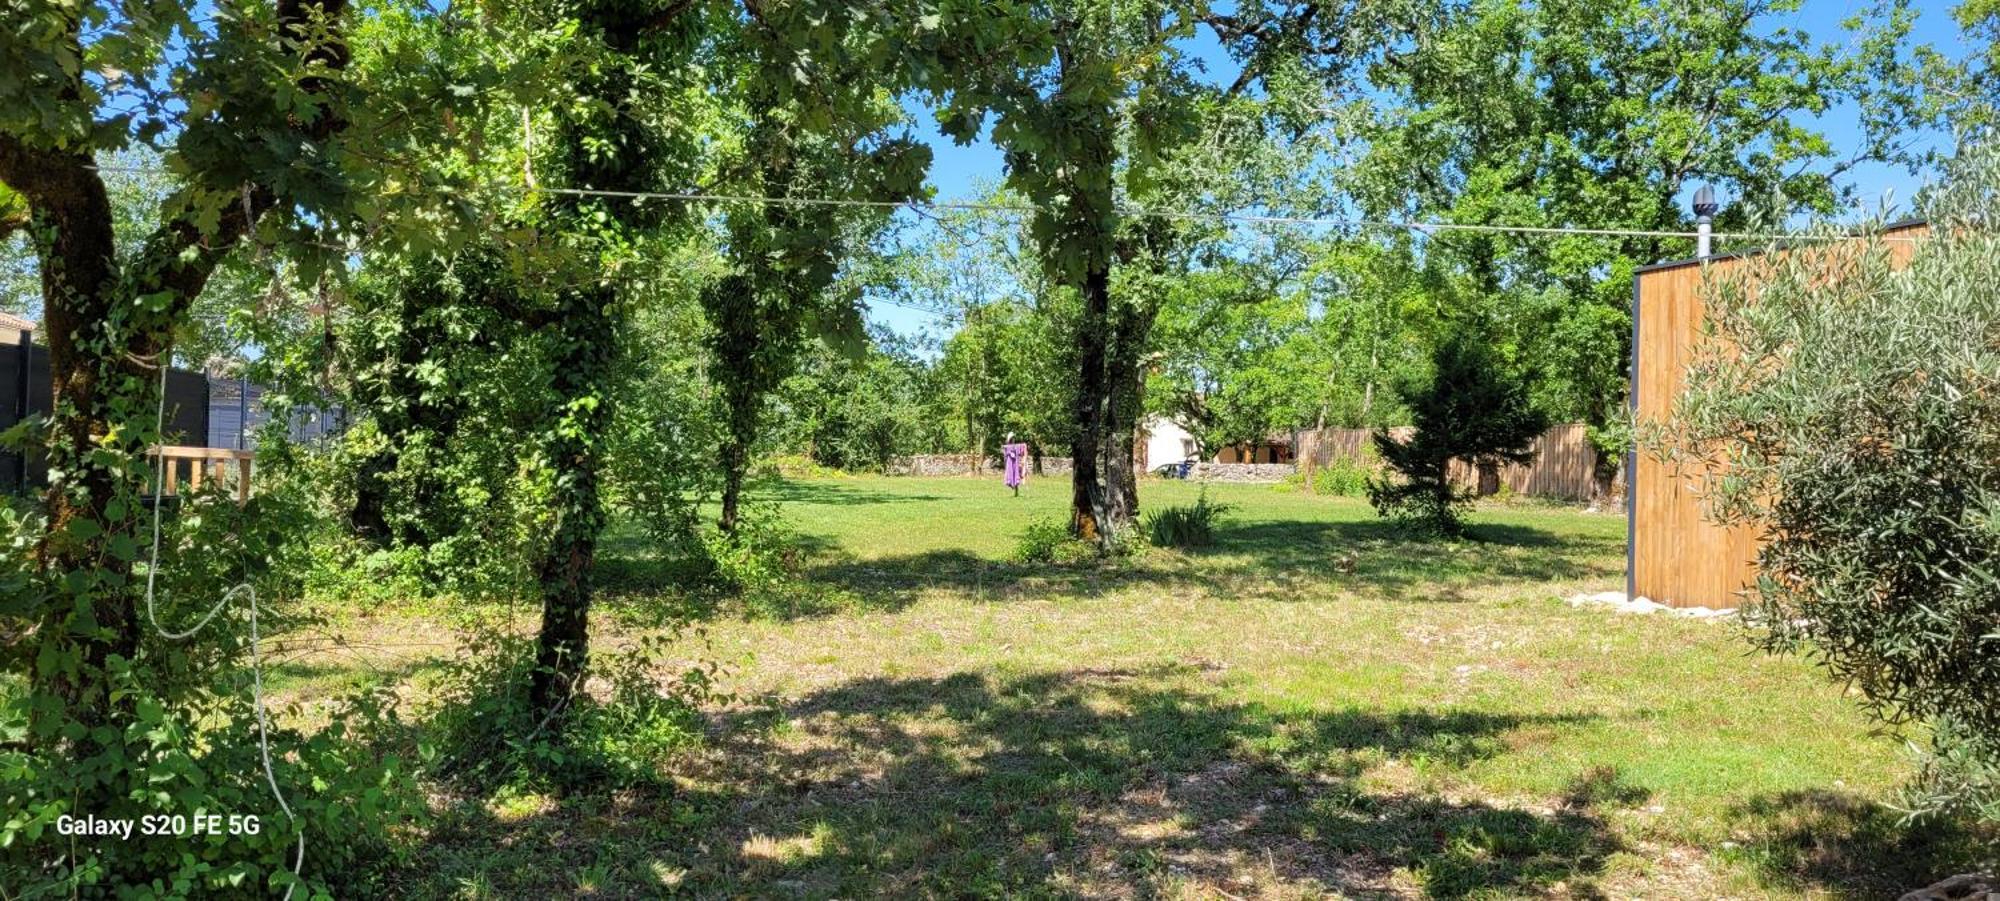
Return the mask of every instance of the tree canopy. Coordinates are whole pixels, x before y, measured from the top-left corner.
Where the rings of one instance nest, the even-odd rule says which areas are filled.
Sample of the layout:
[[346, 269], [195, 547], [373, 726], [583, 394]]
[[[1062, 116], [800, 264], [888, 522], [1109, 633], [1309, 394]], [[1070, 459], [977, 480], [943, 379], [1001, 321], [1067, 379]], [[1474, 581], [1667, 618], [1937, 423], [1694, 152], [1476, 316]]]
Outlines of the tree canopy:
[[[1, 873], [70, 895], [160, 872], [180, 886], [295, 885], [298, 870], [332, 874], [403, 815], [367, 791], [402, 778], [393, 754], [353, 756], [332, 738], [269, 729], [260, 697], [256, 624], [306, 615], [311, 590], [532, 598], [540, 617], [533, 640], [497, 627], [461, 676], [466, 746], [525, 767], [692, 728], [658, 699], [642, 672], [593, 662], [593, 602], [606, 583], [597, 555], [626, 519], [695, 594], [798, 583], [799, 550], [757, 496], [759, 472], [799, 465], [878, 471], [913, 453], [995, 454], [1009, 440], [1028, 444], [1035, 464], [1069, 459], [1067, 532], [1106, 554], [1125, 548], [1140, 506], [1137, 438], [1153, 416], [1180, 421], [1207, 453], [1295, 428], [1368, 427], [1403, 481], [1377, 485], [1378, 504], [1457, 530], [1451, 462], [1519, 460], [1531, 435], [1552, 420], [1590, 424], [1608, 477], [1623, 449], [1633, 269], [1689, 251], [1695, 186], [1723, 192], [1716, 228], [1759, 235], [1857, 212], [1862, 167], [1935, 172], [1957, 136], [1971, 146], [1995, 125], [1993, 48], [1958, 59], [1912, 41], [1914, 7], [1887, 0], [1812, 35], [1800, 0], [1635, 1], [891, 0], [539, 0], [513, 5], [231, 0], [200, 4], [5, 0], [0, 49], [0, 309], [39, 316], [52, 402], [6, 438], [48, 463], [48, 482], [5, 506], [0, 627], [12, 693], [3, 695]], [[172, 365], [255, 378], [268, 390], [258, 492], [238, 507], [216, 494], [170, 501], [160, 482], [163, 387]], [[268, 789], [301, 810], [264, 837], [189, 851], [159, 840], [38, 857], [22, 849], [61, 813], [231, 809]], [[1798, 494], [1798, 545], [1780, 543], [1772, 558], [1807, 582], [1768, 590], [1774, 610], [1812, 602], [1803, 584], [1844, 584], [1809, 540], [1852, 499]], [[1883, 707], [1977, 727], [1982, 713], [1857, 655]], [[1000, 167], [971, 192], [937, 164], [949, 143], [992, 149]], [[1954, 19], [1976, 41], [2000, 34], [2000, 3], [1965, 0]], [[1732, 428], [1767, 386], [1736, 384], [1708, 399]], [[307, 408], [339, 419], [335, 434], [295, 441], [285, 418]], [[1763, 448], [1765, 485], [1794, 477], [1790, 446]], [[290, 850], [309, 825], [334, 835], [308, 869]], [[888, 326], [890, 308], [922, 310], [939, 328], [914, 335]], [[365, 702], [338, 720], [389, 728]], [[1957, 424], [1949, 397], [1916, 412]], [[1890, 444], [1916, 425], [1883, 423]], [[1807, 438], [1822, 424], [1780, 421]]]

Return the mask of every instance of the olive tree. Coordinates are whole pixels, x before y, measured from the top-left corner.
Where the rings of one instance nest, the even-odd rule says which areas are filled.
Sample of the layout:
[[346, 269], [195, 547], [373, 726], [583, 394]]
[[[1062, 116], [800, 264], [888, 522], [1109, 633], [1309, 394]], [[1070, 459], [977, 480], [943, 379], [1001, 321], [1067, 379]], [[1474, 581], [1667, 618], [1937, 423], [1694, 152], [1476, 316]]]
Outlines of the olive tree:
[[1671, 461], [1706, 464], [1709, 511], [1719, 521], [1754, 526], [1766, 537], [1746, 610], [1764, 649], [1810, 653], [1835, 677], [1854, 686], [1871, 712], [1891, 725], [1919, 725], [1934, 753], [1912, 800], [1917, 811], [1972, 808], [1989, 820], [2000, 814], [2000, 606], [2000, 290], [2000, 238], [1991, 227], [2000, 210], [2000, 156], [1987, 147], [1952, 165], [1945, 187], [1926, 203], [1933, 235], [1912, 247], [1883, 240], [1833, 243], [1764, 257], [1740, 277], [1720, 280], [1708, 298], [1709, 321], [1674, 421], [1653, 437]]

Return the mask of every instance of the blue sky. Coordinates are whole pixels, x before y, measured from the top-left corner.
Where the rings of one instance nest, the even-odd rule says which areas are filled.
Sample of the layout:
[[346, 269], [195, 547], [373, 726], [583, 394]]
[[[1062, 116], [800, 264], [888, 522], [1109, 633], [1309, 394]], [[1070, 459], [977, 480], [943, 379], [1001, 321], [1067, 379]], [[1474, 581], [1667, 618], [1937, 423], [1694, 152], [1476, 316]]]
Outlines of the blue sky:
[[[938, 133], [926, 109], [913, 106], [911, 112], [917, 116], [917, 134], [931, 145], [934, 156], [930, 179], [939, 200], [973, 200], [982, 186], [998, 183], [1005, 173], [1000, 151], [985, 140], [961, 147]], [[1861, 204], [1872, 209], [1886, 198], [1903, 210], [1923, 181], [1900, 167], [1871, 164], [1853, 168], [1843, 180], [1855, 187]], [[1911, 42], [1931, 45], [1950, 57], [1962, 57], [1970, 50], [1949, 14], [1957, 0], [1913, 0], [1918, 16]], [[1838, 23], [1865, 7], [1868, 0], [1806, 0], [1798, 14], [1785, 24], [1804, 30], [1819, 40], [1831, 38], [1839, 30]], [[869, 310], [870, 321], [907, 333], [943, 326], [934, 316], [878, 302]], [[1852, 145], [1860, 133], [1854, 109], [1843, 106], [1830, 111], [1815, 122], [1836, 147]], [[1232, 67], [1204, 28], [1192, 52], [1219, 73]], [[1925, 142], [1942, 147], [1947, 136], [1937, 134], [1922, 136]]]

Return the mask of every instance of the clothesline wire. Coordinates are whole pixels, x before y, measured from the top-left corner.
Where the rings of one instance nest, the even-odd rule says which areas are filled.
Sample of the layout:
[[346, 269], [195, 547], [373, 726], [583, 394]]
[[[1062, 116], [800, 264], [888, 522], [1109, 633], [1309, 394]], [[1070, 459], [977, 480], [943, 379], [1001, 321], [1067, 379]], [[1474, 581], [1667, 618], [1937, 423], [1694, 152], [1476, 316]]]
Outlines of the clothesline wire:
[[[1157, 209], [1121, 203], [1116, 210], [1126, 216], [1248, 224], [1309, 226], [1361, 230], [1440, 232], [1627, 238], [1697, 239], [1700, 232], [1675, 230], [1465, 223], [1430, 221], [1253, 214]], [[792, 206], [818, 206], [925, 211], [1036, 213], [1044, 208], [1033, 204], [980, 201], [891, 201], [825, 197], [779, 196], [693, 191], [636, 191], [584, 188], [499, 185], [494, 189], [524, 194], [544, 194], [644, 201], [652, 200], [694, 203], [750, 203]], [[1748, 240], [1782, 242], [1850, 240], [1853, 235], [1795, 232], [1746, 232], [1712, 231], [1709, 236], [1717, 240]], [[95, 166], [96, 171], [165, 174], [167, 170], [155, 167]], [[472, 192], [453, 188], [428, 189], [441, 195], [463, 197]], [[1888, 237], [1884, 241], [1907, 242], [1916, 239]]]

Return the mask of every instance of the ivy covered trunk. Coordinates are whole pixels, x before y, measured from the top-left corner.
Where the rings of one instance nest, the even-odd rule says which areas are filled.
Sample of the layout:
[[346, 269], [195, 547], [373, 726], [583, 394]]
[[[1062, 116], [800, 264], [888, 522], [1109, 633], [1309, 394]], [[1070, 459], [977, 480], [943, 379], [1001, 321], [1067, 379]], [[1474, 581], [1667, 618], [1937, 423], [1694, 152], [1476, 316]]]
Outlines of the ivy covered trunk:
[[[721, 452], [723, 476], [719, 530], [733, 539], [739, 529], [743, 487], [763, 421], [764, 403], [796, 369], [816, 324], [825, 332], [822, 314], [834, 311], [839, 299], [829, 294], [843, 251], [840, 213], [829, 206], [770, 203], [754, 208], [733, 210], [726, 216], [727, 246], [733, 271], [701, 292], [700, 299], [709, 324], [710, 376], [721, 389], [725, 427]], [[825, 191], [835, 169], [853, 167], [866, 171], [870, 161], [832, 154], [793, 134], [786, 118], [771, 112], [755, 120], [745, 141], [746, 169], [755, 172], [746, 190], [774, 197], [790, 197], [805, 192]], [[759, 88], [752, 93], [761, 108], [776, 110], [782, 101]], [[786, 77], [783, 71], [764, 74], [767, 79]]]
[[[32, 554], [43, 595], [28, 601], [37, 624], [30, 674], [37, 697], [30, 741], [54, 748], [68, 742], [75, 757], [85, 759], [121, 738], [135, 700], [119, 688], [141, 652], [140, 588], [135, 582], [149, 449], [157, 440], [158, 387], [173, 333], [221, 259], [278, 199], [270, 187], [236, 177], [227, 188], [203, 184], [229, 201], [205, 208], [192, 201], [163, 211], [162, 221], [128, 262], [119, 261], [112, 206], [88, 143], [66, 132], [0, 131], [0, 180], [26, 200], [31, 213], [28, 227], [39, 260], [53, 399], [43, 443], [51, 480], [43, 501], [48, 524]], [[276, 8], [289, 56], [319, 70], [340, 70], [349, 58], [337, 31], [345, 0], [283, 0]], [[298, 104], [262, 140], [312, 152], [345, 125], [335, 109]], [[61, 78], [37, 83], [49, 108], [94, 117], [78, 67], [67, 66]], [[83, 22], [72, 18], [58, 41], [69, 59], [82, 58]], [[331, 90], [330, 80], [314, 74], [296, 82], [305, 96], [317, 99]], [[192, 179], [199, 184], [206, 159], [188, 158]], [[57, 731], [65, 719], [85, 727], [79, 734]]]
[[[69, 715], [88, 728], [118, 721], [111, 697], [112, 665], [136, 658], [139, 636], [132, 576], [145, 451], [151, 440], [151, 418], [143, 415], [153, 382], [140, 360], [158, 360], [162, 334], [139, 334], [127, 314], [137, 304], [120, 304], [120, 274], [116, 271], [112, 213], [105, 189], [84, 155], [53, 154], [32, 163], [46, 180], [41, 186], [9, 174], [7, 179], [35, 199], [30, 229], [38, 247], [54, 401], [46, 441], [50, 486], [43, 499], [49, 524], [34, 555], [46, 586], [55, 591], [39, 620], [43, 651], [33, 671], [37, 693], [61, 700]], [[48, 743], [59, 737], [38, 727], [33, 738]], [[51, 708], [48, 719], [58, 719], [66, 711]], [[86, 735], [85, 749], [96, 746], [95, 737]]]
[[408, 508], [428, 513], [436, 496], [445, 492], [435, 466], [423, 467], [425, 449], [436, 464], [436, 451], [447, 444], [463, 414], [463, 401], [453, 392], [425, 386], [423, 368], [444, 357], [452, 339], [426, 312], [453, 302], [436, 289], [445, 273], [422, 270], [410, 284], [392, 289], [385, 298], [388, 318], [396, 324], [380, 347], [382, 373], [354, 398], [355, 412], [368, 411], [385, 440], [357, 464], [354, 476], [355, 494], [348, 518], [355, 533], [377, 547], [427, 546], [442, 537], [429, 516], [405, 517], [391, 523], [392, 494], [399, 479], [408, 484]]
[[[141, 645], [140, 595], [133, 571], [140, 552], [148, 451], [157, 441], [159, 369], [168, 365], [173, 326], [183, 317], [224, 253], [271, 202], [269, 191], [256, 190], [223, 210], [211, 232], [200, 232], [189, 213], [169, 219], [126, 268], [117, 264], [112, 213], [106, 191], [88, 155], [34, 150], [0, 137], [0, 177], [32, 200], [31, 230], [39, 256], [53, 397], [44, 444], [50, 483], [43, 500], [48, 523], [33, 556], [46, 590], [37, 631], [41, 648], [32, 671], [36, 692], [61, 702], [41, 709], [34, 739], [51, 744], [61, 739], [44, 728], [68, 716], [87, 726], [118, 726], [130, 709], [130, 699], [115, 702], [117, 671], [135, 662]], [[77, 740], [82, 753], [100, 745], [106, 737], [90, 731]]]
[[725, 427], [721, 451], [722, 475], [718, 528], [726, 535], [734, 536], [738, 529], [742, 492], [759, 423], [759, 408], [766, 388], [759, 374], [759, 351], [763, 343], [754, 310], [756, 303], [752, 282], [743, 276], [732, 276], [723, 279], [703, 295], [714, 328], [710, 339], [712, 354], [711, 374], [715, 376], [723, 399]]
[[[631, 200], [563, 195], [553, 203], [556, 223], [579, 258], [555, 293], [552, 401], [541, 425], [540, 454], [551, 478], [550, 500], [555, 526], [535, 566], [543, 610], [529, 695], [534, 710], [550, 736], [562, 735], [565, 712], [587, 669], [595, 555], [606, 517], [599, 486], [609, 432], [625, 312], [620, 281], [606, 272], [629, 258], [637, 237], [660, 223], [663, 209]], [[642, 109], [643, 76], [652, 61], [648, 38], [674, 26], [688, 7], [678, 5], [662, 8], [608, 1], [585, 3], [576, 13], [594, 57], [575, 85], [580, 102], [558, 106], [552, 164], [557, 178], [570, 185], [618, 191], [656, 190], [662, 148]]]
[[619, 307], [616, 289], [607, 284], [565, 290], [559, 293], [553, 407], [543, 435], [543, 454], [554, 475], [550, 501], [555, 514], [554, 532], [536, 569], [544, 606], [530, 693], [534, 708], [546, 717], [560, 713], [578, 687], [588, 661], [588, 617], [593, 595], [593, 573], [598, 541], [606, 520], [600, 489], [601, 444], [611, 422], [610, 385], [619, 341]]

